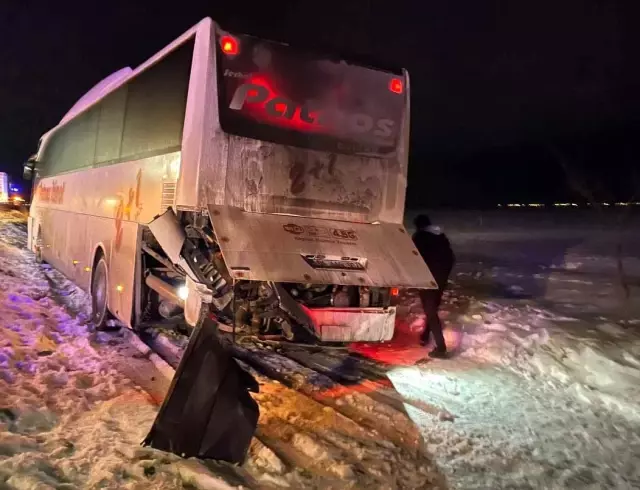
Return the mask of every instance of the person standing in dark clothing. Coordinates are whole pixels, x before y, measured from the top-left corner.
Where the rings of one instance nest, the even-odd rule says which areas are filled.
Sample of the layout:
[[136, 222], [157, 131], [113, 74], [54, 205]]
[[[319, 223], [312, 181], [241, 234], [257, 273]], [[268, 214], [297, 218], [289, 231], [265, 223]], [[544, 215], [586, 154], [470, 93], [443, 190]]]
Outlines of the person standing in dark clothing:
[[438, 227], [432, 225], [431, 221], [427, 215], [422, 214], [413, 219], [417, 231], [413, 235], [414, 244], [429, 268], [439, 288], [433, 289], [420, 290], [420, 298], [427, 318], [426, 326], [421, 338], [421, 344], [426, 345], [429, 339], [429, 333], [433, 334], [435, 347], [430, 353], [430, 357], [445, 357], [447, 351], [441, 323], [438, 312], [444, 291], [455, 262], [455, 256], [448, 238]]

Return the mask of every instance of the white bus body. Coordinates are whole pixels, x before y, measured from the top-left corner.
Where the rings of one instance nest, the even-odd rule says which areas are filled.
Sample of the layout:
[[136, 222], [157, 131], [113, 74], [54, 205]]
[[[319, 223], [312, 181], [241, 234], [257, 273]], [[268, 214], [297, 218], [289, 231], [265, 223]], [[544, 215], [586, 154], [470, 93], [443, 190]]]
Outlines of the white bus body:
[[[34, 190], [29, 220], [29, 247], [87, 291], [96, 290], [96, 267], [101, 259], [107, 267], [103, 282], [107, 310], [124, 324], [136, 328], [155, 315], [162, 301], [175, 305], [174, 313], [182, 308], [188, 323], [195, 324], [204, 307], [228, 312], [233, 304], [232, 323], [253, 324], [263, 332], [272, 320], [291, 337], [291, 317], [305, 323], [318, 339], [328, 341], [384, 341], [392, 336], [395, 311], [387, 299], [391, 288], [435, 288], [433, 278], [402, 226], [407, 174], [409, 122], [409, 82], [407, 72], [391, 74], [341, 62], [323, 61], [329, 71], [344, 70], [358, 84], [371, 84], [368, 77], [390, 79], [389, 94], [358, 102], [364, 113], [338, 113], [339, 127], [355, 133], [353, 147], [341, 141], [333, 148], [335, 134], [317, 139], [316, 129], [273, 128], [279, 124], [315, 120], [308, 109], [253, 85], [252, 74], [224, 67], [236, 55], [251, 43], [255, 64], [269, 63], [271, 53], [288, 47], [223, 32], [212, 20], [206, 18], [138, 68], [120, 70], [87, 93], [57, 126], [43, 136], [36, 156], [27, 166], [33, 168]], [[205, 286], [184, 248], [189, 239], [199, 247], [208, 263], [216, 263], [217, 290]], [[266, 101], [266, 114], [280, 118], [257, 120], [230, 112]], [[256, 304], [270, 296], [291, 316], [255, 313]], [[360, 140], [386, 137], [392, 125], [397, 133], [391, 147], [359, 145]], [[368, 116], [385, 110], [384, 101], [395, 95], [388, 103], [399, 116], [389, 119]], [[255, 134], [277, 131], [262, 140]], [[279, 132], [293, 140], [284, 145]]]

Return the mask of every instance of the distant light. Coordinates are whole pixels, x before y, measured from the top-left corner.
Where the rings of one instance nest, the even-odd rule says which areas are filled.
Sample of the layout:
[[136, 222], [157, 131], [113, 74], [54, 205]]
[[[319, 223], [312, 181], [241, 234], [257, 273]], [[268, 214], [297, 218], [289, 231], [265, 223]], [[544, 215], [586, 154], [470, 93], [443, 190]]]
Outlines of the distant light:
[[188, 297], [189, 293], [188, 287], [185, 284], [178, 289], [178, 296], [181, 300], [186, 301]]
[[118, 292], [123, 292], [124, 288], [123, 285], [120, 284], [116, 286], [117, 293]]
[[220, 39], [221, 48], [224, 53], [228, 55], [237, 55], [239, 51], [238, 43], [236, 39], [230, 36], [222, 36], [221, 41]]
[[91, 267], [86, 266], [85, 268], [84, 266], [84, 270], [85, 272], [89, 272], [91, 271]]
[[403, 81], [397, 78], [392, 78], [389, 84], [389, 90], [395, 93], [400, 94], [403, 92]]
[[77, 265], [79, 262], [78, 260], [73, 260], [73, 265]]
[[399, 288], [395, 287], [390, 289], [392, 290], [390, 291], [391, 295], [391, 296], [395, 297], [399, 296]]
[[19, 190], [19, 188], [15, 187], [11, 187], [11, 191], [14, 192], [18, 192]]

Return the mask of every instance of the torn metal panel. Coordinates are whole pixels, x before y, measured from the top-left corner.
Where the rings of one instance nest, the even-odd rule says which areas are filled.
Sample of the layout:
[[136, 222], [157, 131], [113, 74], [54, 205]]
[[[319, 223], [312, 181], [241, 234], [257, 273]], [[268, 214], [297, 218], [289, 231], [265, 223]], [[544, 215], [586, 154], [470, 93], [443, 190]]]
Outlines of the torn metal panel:
[[186, 457], [195, 457], [203, 459], [216, 459], [240, 464], [244, 462], [259, 416], [259, 408], [248, 392], [259, 392], [258, 384], [251, 374], [242, 369], [232, 357], [228, 349], [223, 346], [218, 338], [217, 325], [207, 317], [198, 324], [191, 337], [173, 379], [168, 393], [160, 409], [150, 432], [144, 440], [143, 445], [170, 452]]
[[[290, 216], [249, 213], [237, 208], [209, 205], [209, 211], [215, 234], [230, 272], [235, 279], [242, 279], [281, 282], [415, 288], [436, 288], [433, 277], [425, 263], [415, 249], [412, 240], [401, 225], [388, 223], [374, 224], [352, 223]], [[319, 255], [345, 258], [344, 263], [366, 263], [365, 269], [340, 267], [340, 263], [330, 263], [330, 267], [314, 267], [307, 256], [313, 256], [317, 259]]]

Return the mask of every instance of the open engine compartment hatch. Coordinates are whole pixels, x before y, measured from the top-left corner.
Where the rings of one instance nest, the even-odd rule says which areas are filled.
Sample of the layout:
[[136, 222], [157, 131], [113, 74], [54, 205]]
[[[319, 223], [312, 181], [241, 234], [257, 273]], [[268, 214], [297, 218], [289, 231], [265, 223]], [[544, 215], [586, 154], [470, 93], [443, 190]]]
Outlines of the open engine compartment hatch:
[[437, 287], [432, 275], [413, 245], [411, 238], [401, 225], [388, 223], [374, 224], [355, 223], [282, 215], [250, 213], [234, 207], [209, 205], [209, 211], [213, 229], [230, 273], [236, 280], [252, 280], [297, 283], [330, 284], [431, 289]]

